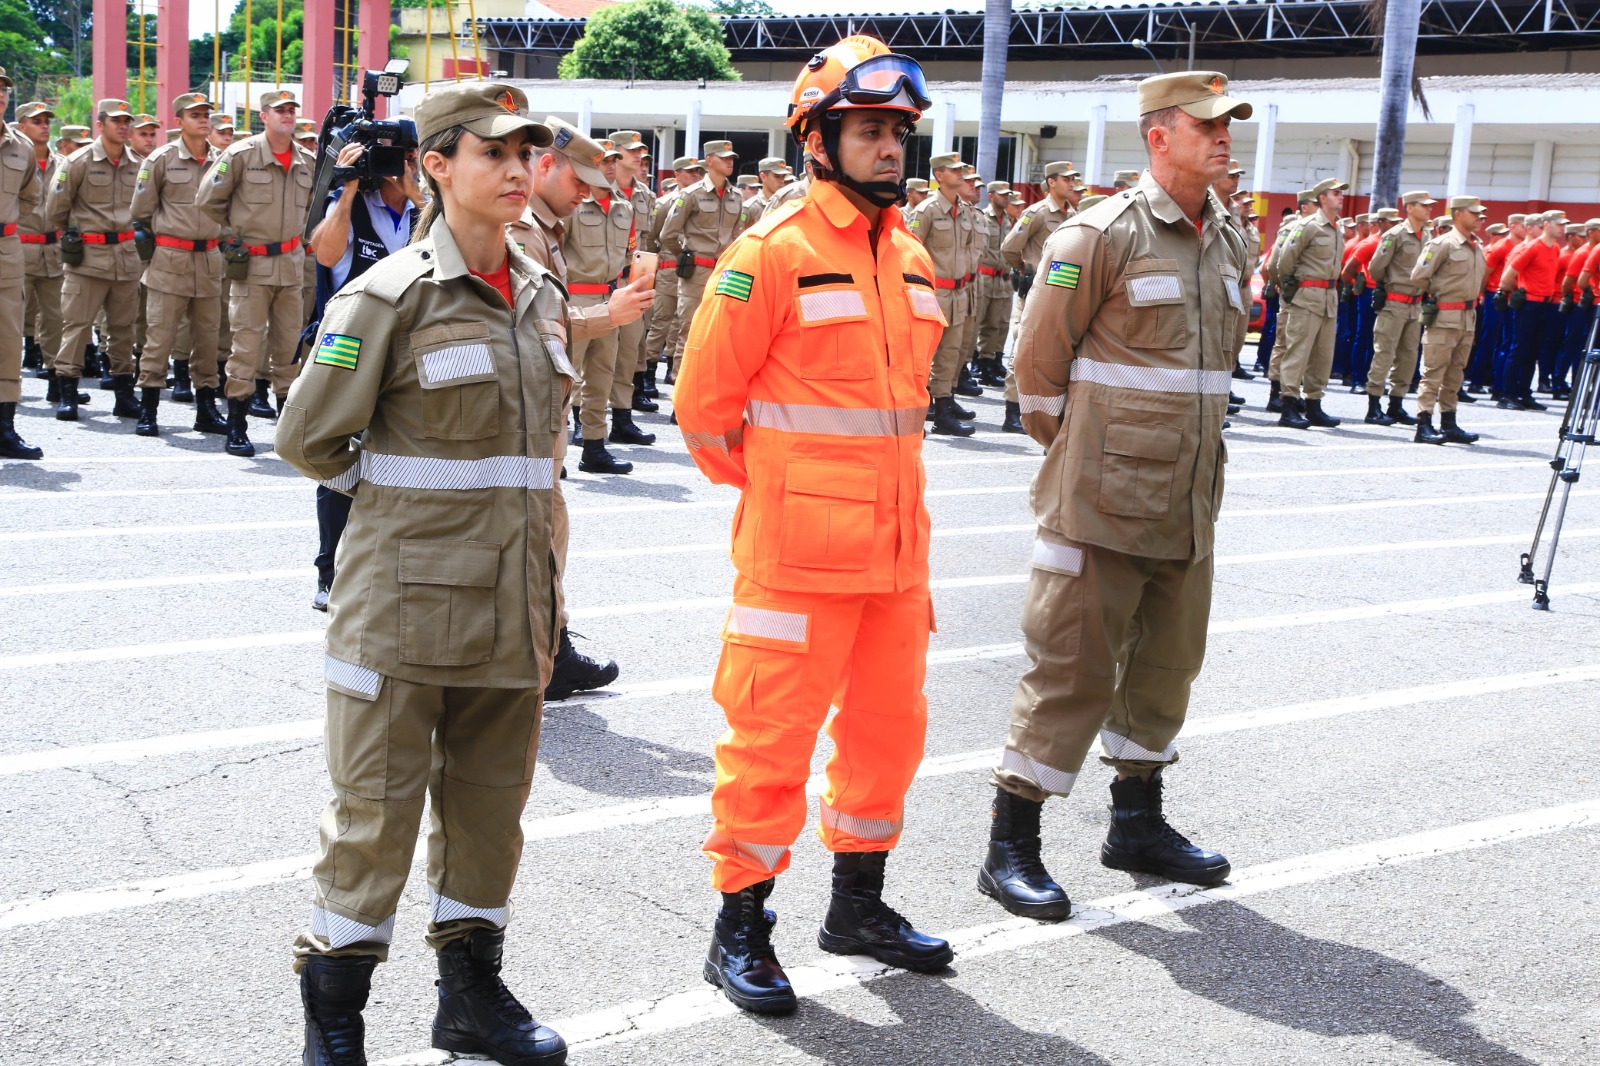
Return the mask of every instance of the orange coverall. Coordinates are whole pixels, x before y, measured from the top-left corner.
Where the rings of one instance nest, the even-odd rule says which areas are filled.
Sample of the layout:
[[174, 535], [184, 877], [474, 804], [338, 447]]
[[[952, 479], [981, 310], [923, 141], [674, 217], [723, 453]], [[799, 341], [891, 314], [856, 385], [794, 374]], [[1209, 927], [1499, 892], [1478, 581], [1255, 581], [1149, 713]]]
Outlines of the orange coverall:
[[675, 411], [691, 454], [707, 477], [743, 491], [733, 520], [732, 557], [738, 572], [713, 692], [730, 726], [716, 746], [715, 825], [703, 848], [714, 860], [713, 887], [732, 893], [784, 870], [806, 817], [805, 787], [816, 738], [832, 704], [840, 709], [827, 728], [835, 745], [821, 806], [820, 838], [831, 851], [889, 851], [899, 838], [904, 795], [922, 758], [926, 724], [925, 661], [933, 614], [928, 585], [929, 524], [921, 453], [930, 364], [945, 324], [934, 292], [932, 261], [894, 207], [883, 211], [875, 247], [865, 217], [830, 184], [818, 181], [798, 208], [761, 220], [721, 255], [691, 328], [674, 395]]

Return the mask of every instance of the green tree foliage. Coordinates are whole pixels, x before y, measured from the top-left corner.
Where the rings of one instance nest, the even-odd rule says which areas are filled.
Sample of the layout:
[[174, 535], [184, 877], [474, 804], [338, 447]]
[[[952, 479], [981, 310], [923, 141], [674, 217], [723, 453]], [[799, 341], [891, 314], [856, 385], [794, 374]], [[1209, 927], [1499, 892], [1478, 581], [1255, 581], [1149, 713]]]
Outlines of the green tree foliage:
[[54, 103], [57, 130], [66, 125], [84, 125], [93, 129], [92, 114], [94, 103], [92, 96], [92, 78], [86, 75], [72, 78], [64, 82], [58, 98]]
[[702, 7], [681, 7], [672, 0], [632, 0], [595, 11], [572, 52], [562, 58], [558, 72], [563, 79], [588, 78], [658, 80], [738, 80], [739, 76], [732, 64], [719, 21]]
[[771, 18], [780, 14], [765, 0], [709, 0], [705, 5], [712, 14], [721, 17]]
[[21, 103], [43, 96], [52, 96], [59, 87], [50, 83], [71, 73], [70, 50], [66, 53], [49, 40], [34, 11], [25, 0], [0, 0], [0, 64], [14, 81], [13, 103]]

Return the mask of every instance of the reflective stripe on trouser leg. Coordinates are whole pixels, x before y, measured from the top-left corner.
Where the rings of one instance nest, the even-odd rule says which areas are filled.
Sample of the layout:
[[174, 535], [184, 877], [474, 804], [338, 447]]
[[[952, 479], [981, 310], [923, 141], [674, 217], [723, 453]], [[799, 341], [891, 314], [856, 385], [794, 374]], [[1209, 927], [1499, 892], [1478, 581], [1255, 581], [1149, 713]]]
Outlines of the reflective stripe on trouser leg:
[[[842, 679], [834, 701], [839, 709], [826, 727], [835, 749], [826, 767], [828, 786], [822, 798], [818, 833], [824, 845], [834, 852], [891, 850], [898, 842], [903, 822], [904, 798], [923, 755], [928, 708], [923, 692], [933, 605], [927, 585], [901, 592], [867, 595], [864, 599]], [[831, 637], [820, 628], [812, 641]]]
[[[583, 437], [587, 440], [604, 440], [607, 435], [606, 413], [617, 357], [619, 336], [617, 328], [593, 336], [574, 339], [569, 350], [569, 355], [580, 376], [580, 380], [574, 390], [574, 399], [580, 408]], [[593, 294], [571, 296], [572, 307], [589, 308], [607, 303], [608, 296]]]
[[[1103, 727], [1159, 752], [1171, 743], [1183, 721], [1189, 688], [1199, 666], [1176, 670], [1172, 634], [1191, 634], [1198, 619], [1201, 652], [1209, 603], [1210, 560], [1192, 564], [1140, 558], [1089, 545], [1075, 545], [1042, 530], [1021, 621], [1031, 665], [1019, 681], [1013, 700], [1010, 736], [993, 777], [1001, 788], [1037, 802], [1070, 791], [1090, 749]], [[1183, 600], [1171, 602], [1174, 586], [1202, 601], [1195, 609]], [[1187, 569], [1190, 584], [1175, 580], [1177, 572]]]

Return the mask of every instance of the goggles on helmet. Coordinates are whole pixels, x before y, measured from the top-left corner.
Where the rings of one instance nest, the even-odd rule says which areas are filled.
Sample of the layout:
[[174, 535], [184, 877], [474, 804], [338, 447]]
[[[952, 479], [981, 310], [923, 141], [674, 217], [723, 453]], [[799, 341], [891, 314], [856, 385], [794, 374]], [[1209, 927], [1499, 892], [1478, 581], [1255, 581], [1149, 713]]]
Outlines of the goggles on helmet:
[[919, 111], [925, 111], [932, 103], [922, 69], [916, 60], [904, 55], [890, 53], [872, 57], [856, 65], [845, 73], [836, 91], [839, 98], [851, 105], [866, 107], [891, 103], [904, 91], [910, 103]]

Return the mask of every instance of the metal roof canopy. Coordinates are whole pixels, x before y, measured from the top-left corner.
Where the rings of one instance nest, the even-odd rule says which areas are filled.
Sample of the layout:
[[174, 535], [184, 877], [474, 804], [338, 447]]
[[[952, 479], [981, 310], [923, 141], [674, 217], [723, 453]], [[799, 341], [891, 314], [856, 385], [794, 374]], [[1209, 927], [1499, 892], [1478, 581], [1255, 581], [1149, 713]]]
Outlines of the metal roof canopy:
[[[1012, 14], [1009, 56], [1014, 61], [1038, 60], [1142, 58], [1145, 52], [1131, 43], [1137, 39], [1156, 51], [1171, 49], [1174, 57], [1185, 55], [1191, 40], [1213, 58], [1328, 57], [1376, 51], [1381, 35], [1368, 0], [1233, 0], [1198, 4], [1156, 4], [1018, 11]], [[804, 59], [848, 35], [865, 32], [881, 38], [895, 51], [929, 59], [981, 60], [984, 15], [980, 11], [915, 14], [790, 16], [723, 19], [725, 42], [736, 60]], [[1448, 54], [1541, 51], [1600, 46], [1600, 0], [1423, 0], [1418, 46], [1421, 54]], [[584, 33], [584, 20], [478, 19], [479, 32], [493, 48], [510, 51], [566, 53]]]

